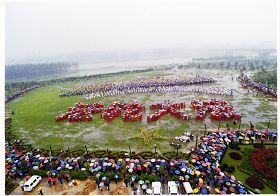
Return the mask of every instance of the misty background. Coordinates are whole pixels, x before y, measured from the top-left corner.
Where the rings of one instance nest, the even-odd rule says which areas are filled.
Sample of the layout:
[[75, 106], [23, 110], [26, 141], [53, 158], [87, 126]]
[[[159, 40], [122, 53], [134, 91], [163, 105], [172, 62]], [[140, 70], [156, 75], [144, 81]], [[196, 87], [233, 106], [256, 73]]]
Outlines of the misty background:
[[210, 0], [164, 1], [103, 1], [46, 1], [40, 2], [24, 1], [20, 2], [16, 1], [6, 2], [6, 64], [30, 63], [56, 61], [77, 61], [81, 63], [94, 63], [165, 59], [186, 59], [196, 57], [233, 54], [253, 51], [276, 50], [276, 0]]

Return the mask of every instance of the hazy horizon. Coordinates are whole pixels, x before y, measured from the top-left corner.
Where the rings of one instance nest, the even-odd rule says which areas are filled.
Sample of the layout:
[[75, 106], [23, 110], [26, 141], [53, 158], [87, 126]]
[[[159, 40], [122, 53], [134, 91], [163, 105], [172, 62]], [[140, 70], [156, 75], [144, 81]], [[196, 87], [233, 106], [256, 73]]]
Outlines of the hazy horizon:
[[9, 62], [40, 58], [65, 57], [79, 58], [79, 55], [103, 54], [107, 52], [108, 59], [113, 54], [120, 57], [132, 54], [137, 57], [149, 52], [151, 56], [161, 55], [159, 51], [164, 51], [164, 55], [176, 56], [177, 52], [182, 54], [187, 51], [212, 50], [255, 49], [259, 50], [276, 49], [276, 0], [214, 0], [162, 1], [102, 1], [49, 1], [37, 2], [23, 1], [6, 2], [6, 61]]

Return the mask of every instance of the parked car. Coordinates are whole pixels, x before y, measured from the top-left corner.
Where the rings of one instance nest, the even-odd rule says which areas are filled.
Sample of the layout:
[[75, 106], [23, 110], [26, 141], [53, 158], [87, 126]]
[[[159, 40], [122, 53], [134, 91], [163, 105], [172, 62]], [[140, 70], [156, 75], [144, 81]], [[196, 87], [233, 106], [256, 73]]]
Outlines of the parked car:
[[189, 182], [183, 182], [183, 184], [186, 194], [193, 194], [193, 190]]
[[23, 190], [26, 191], [32, 191], [38, 184], [42, 179], [41, 176], [35, 175], [33, 175], [28, 181], [24, 183]]
[[168, 181], [168, 191], [169, 195], [178, 195], [179, 194], [178, 191], [178, 186], [175, 181]]
[[162, 191], [161, 182], [152, 182], [152, 186], [153, 194], [156, 195], [162, 195]]

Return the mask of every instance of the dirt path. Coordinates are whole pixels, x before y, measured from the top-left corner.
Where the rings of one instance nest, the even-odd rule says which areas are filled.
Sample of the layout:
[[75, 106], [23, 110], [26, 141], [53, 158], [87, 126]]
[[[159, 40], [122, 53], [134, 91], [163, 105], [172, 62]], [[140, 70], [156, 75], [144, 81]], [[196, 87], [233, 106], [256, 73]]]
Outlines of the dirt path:
[[111, 181], [110, 187], [110, 191], [106, 190], [100, 191], [97, 186], [96, 182], [92, 180], [88, 180], [82, 181], [81, 182], [79, 186], [70, 187], [69, 188], [68, 183], [60, 184], [50, 187], [49, 186], [47, 182], [47, 179], [43, 179], [36, 187], [33, 191], [29, 192], [24, 192], [22, 191], [20, 186], [19, 186], [10, 194], [13, 195], [40, 195], [39, 191], [42, 187], [43, 193], [45, 195], [131, 195], [132, 192], [130, 188], [125, 187], [125, 184], [122, 182], [118, 182], [118, 185]]

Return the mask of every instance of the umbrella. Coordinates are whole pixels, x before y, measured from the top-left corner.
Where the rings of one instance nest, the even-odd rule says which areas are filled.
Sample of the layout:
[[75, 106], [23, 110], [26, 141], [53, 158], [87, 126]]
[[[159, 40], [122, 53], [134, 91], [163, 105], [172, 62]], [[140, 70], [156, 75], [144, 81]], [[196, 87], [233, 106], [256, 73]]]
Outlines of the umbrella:
[[202, 173], [200, 171], [196, 171], [195, 173], [196, 175], [200, 175]]
[[107, 179], [104, 175], [104, 177], [102, 177], [102, 181], [105, 181]]
[[81, 171], [86, 171], [86, 168], [81, 168]]
[[142, 187], [142, 189], [145, 189], [143, 190], [147, 189], [147, 185], [145, 184], [143, 184]]
[[105, 184], [101, 182], [99, 185], [101, 187]]
[[226, 195], [226, 192], [224, 191], [220, 191], [221, 196], [222, 195]]
[[234, 187], [230, 187], [230, 189], [229, 189], [232, 193], [235, 192], [235, 188]]
[[151, 159], [152, 164], [154, 161], [155, 163], [155, 159]]
[[146, 189], [148, 190], [146, 191], [148, 194], [152, 194], [154, 192], [150, 189]]
[[131, 173], [133, 172], [133, 169], [131, 168], [127, 170]]
[[146, 180], [145, 183], [148, 184], [151, 182], [148, 180]]
[[205, 189], [201, 189], [200, 193], [203, 194], [208, 194], [208, 191]]
[[222, 172], [219, 173], [220, 176], [224, 176], [225, 174]]
[[104, 167], [107, 166], [107, 162], [104, 162], [103, 165]]
[[186, 168], [182, 168], [181, 171], [186, 172]]
[[179, 175], [180, 173], [180, 171], [179, 170], [175, 170], [175, 174]]
[[218, 193], [220, 193], [220, 190], [217, 188], [215, 188], [215, 192]]
[[254, 189], [255, 192], [259, 194], [262, 192], [258, 189]]
[[193, 193], [198, 193], [199, 191], [198, 187], [197, 189], [196, 187], [194, 190], [193, 188]]
[[144, 182], [145, 181], [141, 180], [139, 182], [140, 185], [144, 184]]

